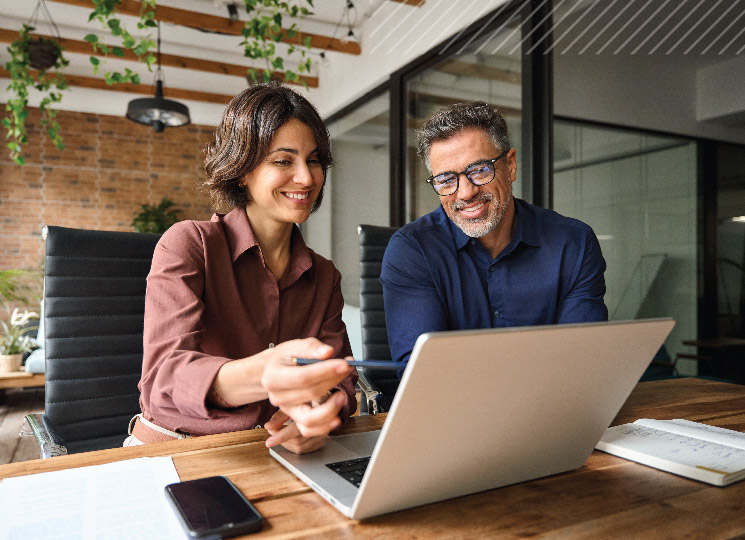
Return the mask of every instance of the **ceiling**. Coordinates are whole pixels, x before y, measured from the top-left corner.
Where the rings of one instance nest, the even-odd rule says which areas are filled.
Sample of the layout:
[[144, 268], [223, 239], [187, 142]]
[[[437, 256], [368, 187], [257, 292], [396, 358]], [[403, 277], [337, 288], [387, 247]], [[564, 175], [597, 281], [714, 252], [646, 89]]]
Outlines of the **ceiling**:
[[[736, 0], [555, 0], [553, 64], [562, 70], [581, 65], [580, 73], [598, 73], [605, 77], [628, 72], [639, 80], [640, 66], [660, 66], [679, 74], [677, 82], [669, 81], [670, 92], [696, 104], [695, 121], [742, 126], [745, 121], [745, 94], [741, 90], [745, 75], [745, 3]], [[328, 114], [328, 98], [350, 98], [352, 86], [356, 95], [378, 84], [370, 72], [390, 73], [400, 67], [393, 58], [408, 58], [412, 47], [426, 50], [444, 35], [457, 35], [457, 30], [503, 3], [499, 0], [470, 0], [456, 5], [446, 0], [314, 0], [313, 14], [300, 22], [300, 29], [312, 38], [312, 71], [307, 79], [310, 99]], [[161, 22], [162, 58], [166, 97], [188, 104], [193, 123], [216, 125], [228, 100], [246, 87], [245, 69], [266, 67], [244, 57], [239, 33], [243, 23], [229, 21], [228, 3], [237, 2], [239, 17], [247, 18], [241, 0], [157, 0], [157, 17]], [[106, 85], [101, 75], [94, 75], [90, 60], [90, 45], [82, 39], [93, 31], [108, 43], [115, 43], [97, 22], [87, 23], [92, 0], [45, 0], [61, 35], [70, 64], [64, 71], [71, 87], [59, 108], [123, 116], [130, 99], [154, 94], [154, 74], [132, 59], [106, 58], [101, 71], [122, 71], [126, 66], [140, 74], [141, 85]], [[438, 63], [431, 77], [422, 79], [420, 93], [446, 99], [482, 98], [461, 93], [464, 85], [474, 94], [487, 84], [490, 98], [498, 90], [500, 102], [518, 110], [520, 82], [519, 17], [510, 18], [499, 32], [479, 34], [454, 61]], [[10, 43], [20, 27], [30, 19], [39, 0], [0, 0], [0, 42]], [[121, 13], [139, 13], [139, 1], [123, 0]], [[52, 25], [42, 16], [36, 24], [39, 34], [53, 34]], [[0, 102], [5, 100], [7, 76], [0, 67]], [[133, 32], [137, 18], [123, 14], [123, 23]], [[0, 47], [0, 66], [9, 58], [4, 46]], [[301, 57], [297, 53], [286, 58], [288, 66]], [[595, 64], [604, 66], [602, 71], [587, 71]], [[346, 39], [351, 28], [355, 39]], [[463, 76], [473, 81], [463, 85]], [[402, 36], [388, 39], [391, 33]]]
[[[237, 3], [239, 19], [247, 18], [242, 1], [216, 0], [157, 0], [156, 18], [161, 22], [161, 46], [166, 98], [184, 101], [192, 111], [192, 121], [196, 123], [214, 123], [230, 98], [247, 86], [246, 71], [249, 67], [264, 69], [266, 65], [244, 57], [240, 33], [242, 22], [229, 20], [228, 3]], [[46, 6], [60, 34], [70, 64], [65, 70], [65, 76], [71, 88], [65, 95], [61, 108], [76, 109], [76, 103], [86, 102], [86, 107], [79, 110], [90, 110], [91, 101], [102, 103], [100, 112], [110, 111], [112, 105], [126, 111], [126, 103], [135, 97], [152, 95], [154, 91], [154, 75], [130, 53], [123, 59], [105, 58], [99, 74], [94, 74], [90, 62], [91, 46], [82, 39], [89, 33], [97, 33], [104, 43], [117, 44], [114, 38], [105, 32], [98, 22], [87, 22], [93, 3], [89, 0], [46, 0]], [[386, 4], [397, 4], [412, 10], [423, 4], [423, 0], [315, 0], [311, 15], [302, 20], [299, 26], [304, 35], [310, 35], [312, 47], [309, 53], [313, 63], [312, 71], [304, 80], [311, 89], [319, 86], [319, 66], [339, 55], [360, 55], [361, 47], [355, 36], [360, 35], [362, 24]], [[30, 21], [37, 4], [35, 0], [0, 0], [0, 43], [11, 43], [21, 25]], [[123, 71], [126, 66], [139, 74], [141, 84], [106, 85], [101, 74], [106, 71]], [[120, 9], [122, 23], [135, 35], [140, 3], [133, 0], [124, 0]], [[35, 21], [37, 33], [44, 35], [55, 35], [55, 30], [41, 9]], [[298, 52], [286, 56], [288, 47], [282, 44], [277, 47], [283, 51], [287, 66], [295, 66], [301, 57]], [[0, 65], [9, 59], [4, 45], [0, 50]], [[0, 67], [0, 78], [7, 78], [9, 73]], [[0, 92], [0, 102], [5, 100], [4, 94]], [[4, 93], [6, 84], [0, 82]], [[350, 30], [356, 35], [349, 37]]]

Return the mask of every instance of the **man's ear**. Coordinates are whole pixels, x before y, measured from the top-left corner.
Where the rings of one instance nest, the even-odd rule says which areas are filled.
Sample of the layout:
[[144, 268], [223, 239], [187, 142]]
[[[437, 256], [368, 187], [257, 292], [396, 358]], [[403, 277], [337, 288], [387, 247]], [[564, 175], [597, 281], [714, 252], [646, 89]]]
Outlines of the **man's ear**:
[[516, 152], [515, 148], [511, 148], [507, 153], [505, 161], [507, 165], [510, 177], [510, 182], [514, 182], [516, 180], [517, 166]]

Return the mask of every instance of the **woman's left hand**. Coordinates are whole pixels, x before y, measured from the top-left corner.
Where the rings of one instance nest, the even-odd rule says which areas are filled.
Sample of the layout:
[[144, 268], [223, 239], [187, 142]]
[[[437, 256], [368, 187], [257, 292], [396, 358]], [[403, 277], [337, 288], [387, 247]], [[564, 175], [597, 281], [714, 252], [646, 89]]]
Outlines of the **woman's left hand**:
[[[266, 442], [266, 446], [271, 447], [281, 444], [287, 449], [297, 454], [312, 452], [319, 449], [324, 445], [329, 432], [337, 427], [341, 422], [338, 415], [346, 400], [344, 393], [339, 392], [332, 395], [325, 403], [315, 406], [307, 404], [293, 408], [292, 414], [295, 420], [285, 425], [291, 416], [281, 410], [277, 411], [264, 426], [271, 435]], [[301, 426], [303, 432], [308, 435], [301, 434]]]

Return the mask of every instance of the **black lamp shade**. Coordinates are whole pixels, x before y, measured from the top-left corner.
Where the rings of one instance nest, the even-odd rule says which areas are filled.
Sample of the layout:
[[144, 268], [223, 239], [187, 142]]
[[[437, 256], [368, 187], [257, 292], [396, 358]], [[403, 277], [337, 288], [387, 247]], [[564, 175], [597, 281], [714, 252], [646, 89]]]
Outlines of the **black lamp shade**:
[[141, 124], [153, 126], [155, 132], [162, 132], [165, 127], [179, 127], [190, 123], [190, 119], [188, 107], [175, 101], [164, 98], [162, 88], [163, 84], [161, 80], [156, 80], [156, 92], [154, 98], [141, 98], [130, 101], [126, 115], [127, 118]]

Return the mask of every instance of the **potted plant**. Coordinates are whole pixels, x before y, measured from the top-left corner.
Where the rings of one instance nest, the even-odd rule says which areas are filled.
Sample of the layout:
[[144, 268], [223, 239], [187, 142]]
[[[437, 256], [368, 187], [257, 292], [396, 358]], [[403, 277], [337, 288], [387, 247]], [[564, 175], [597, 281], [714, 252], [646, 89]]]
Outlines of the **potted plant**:
[[37, 345], [36, 340], [27, 334], [37, 329], [38, 313], [32, 312], [25, 310], [21, 311], [16, 307], [12, 313], [9, 322], [4, 321], [0, 321], [2, 328], [2, 336], [0, 339], [0, 372], [15, 372], [20, 370], [21, 365], [24, 353], [31, 352]]
[[59, 125], [55, 118], [58, 111], [50, 106], [61, 100], [61, 91], [67, 88], [67, 82], [60, 70], [69, 64], [62, 54], [59, 43], [51, 39], [33, 36], [34, 27], [24, 24], [17, 39], [13, 41], [7, 49], [11, 57], [5, 65], [10, 74], [10, 83], [7, 89], [12, 93], [6, 104], [6, 110], [11, 114], [1, 120], [10, 141], [6, 144], [10, 151], [10, 157], [17, 163], [21, 165], [26, 162], [21, 154], [22, 145], [27, 142], [25, 122], [28, 115], [28, 105], [29, 89], [34, 88], [43, 94], [39, 107], [42, 114], [41, 123], [57, 148], [64, 149]]
[[135, 215], [132, 222], [135, 231], [143, 233], [163, 233], [172, 225], [180, 220], [178, 215], [183, 210], [172, 208], [176, 204], [167, 197], [164, 197], [158, 205], [149, 205], [145, 204], [141, 205], [141, 209]]

